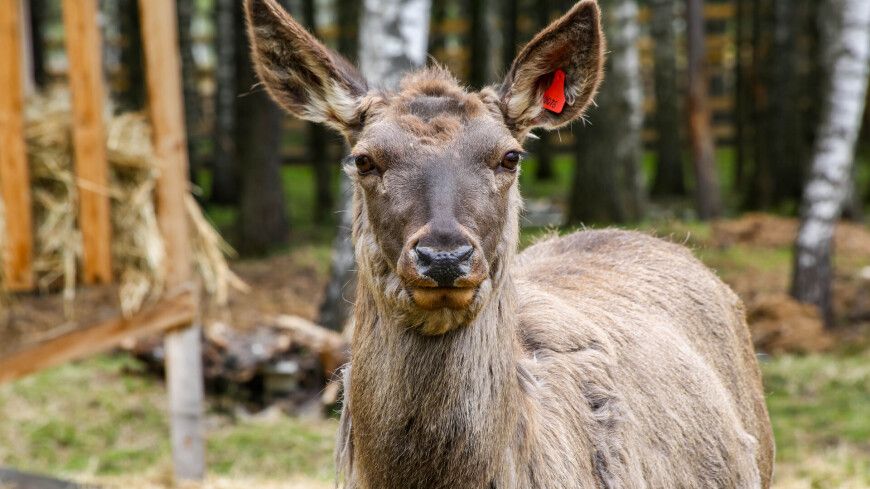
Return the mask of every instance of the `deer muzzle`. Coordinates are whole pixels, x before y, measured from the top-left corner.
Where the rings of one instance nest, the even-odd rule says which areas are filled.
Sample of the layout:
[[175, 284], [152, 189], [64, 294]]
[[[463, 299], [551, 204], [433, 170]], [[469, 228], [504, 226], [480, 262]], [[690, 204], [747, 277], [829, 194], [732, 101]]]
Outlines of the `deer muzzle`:
[[415, 304], [424, 310], [434, 310], [445, 308], [460, 310], [467, 308], [474, 300], [478, 287], [486, 277], [487, 266], [482, 254], [473, 239], [452, 240], [446, 243], [434, 243], [422, 232], [422, 239], [410, 239], [399, 262], [398, 271]]

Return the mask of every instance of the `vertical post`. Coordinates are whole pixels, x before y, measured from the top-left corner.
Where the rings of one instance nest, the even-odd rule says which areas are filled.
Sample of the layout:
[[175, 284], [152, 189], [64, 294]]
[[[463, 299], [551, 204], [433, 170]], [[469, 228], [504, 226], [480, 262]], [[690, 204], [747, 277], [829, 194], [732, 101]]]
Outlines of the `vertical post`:
[[[191, 254], [184, 200], [188, 190], [188, 165], [175, 0], [139, 0], [150, 115], [152, 125], [155, 153], [161, 169], [156, 191], [158, 220], [167, 248], [167, 288], [188, 287], [191, 280]], [[205, 471], [204, 450], [202, 358], [199, 327], [192, 324], [189, 328], [168, 334], [165, 341], [167, 378], [171, 421], [173, 457], [176, 478], [192, 480], [202, 479]]]
[[108, 169], [104, 120], [104, 90], [101, 58], [102, 52], [100, 31], [97, 20], [98, 10], [97, 0], [64, 0], [62, 4], [67, 53], [69, 60], [69, 81], [72, 95], [74, 155], [79, 199], [79, 225], [82, 231], [84, 260], [83, 267], [83, 277], [86, 283], [109, 283], [112, 278], [111, 253], [111, 227], [107, 187]]
[[0, 231], [6, 233], [7, 248], [2, 253], [7, 287], [11, 290], [27, 290], [33, 288], [33, 279], [31, 269], [33, 249], [30, 181], [24, 134], [23, 108], [24, 104], [23, 84], [22, 41], [20, 0], [0, 0], [0, 192], [4, 202], [7, 229]]

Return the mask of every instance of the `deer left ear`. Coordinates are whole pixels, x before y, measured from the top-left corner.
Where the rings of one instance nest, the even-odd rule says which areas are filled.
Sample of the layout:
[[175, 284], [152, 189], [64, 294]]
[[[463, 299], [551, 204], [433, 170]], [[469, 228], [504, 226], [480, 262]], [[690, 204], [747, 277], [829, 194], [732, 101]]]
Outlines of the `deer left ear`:
[[595, 0], [581, 0], [569, 12], [542, 31], [519, 53], [501, 87], [500, 95], [506, 121], [514, 133], [524, 137], [531, 129], [538, 127], [553, 129], [563, 126], [580, 117], [596, 93], [603, 76], [605, 40], [601, 29], [600, 10]]
[[360, 100], [367, 92], [367, 82], [350, 63], [315, 39], [304, 27], [297, 22], [274, 0], [245, 0], [248, 29], [255, 69], [271, 97], [288, 112], [303, 119], [326, 124], [347, 135], [357, 131], [361, 123], [359, 119]]

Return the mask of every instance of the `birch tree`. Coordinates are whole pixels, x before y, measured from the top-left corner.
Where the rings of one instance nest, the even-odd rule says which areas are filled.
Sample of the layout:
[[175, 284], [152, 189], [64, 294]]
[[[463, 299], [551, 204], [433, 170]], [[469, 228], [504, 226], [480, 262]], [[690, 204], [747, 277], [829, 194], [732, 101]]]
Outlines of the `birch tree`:
[[607, 222], [624, 222], [639, 218], [641, 213], [643, 185], [641, 179], [640, 164], [642, 152], [641, 130], [643, 123], [643, 96], [638, 47], [639, 27], [637, 22], [638, 8], [636, 0], [601, 0], [601, 4], [609, 50], [606, 71], [606, 78], [596, 99], [597, 105], [590, 110], [588, 116], [589, 124], [574, 128], [577, 144], [577, 162], [569, 206], [569, 223]]
[[811, 174], [804, 191], [800, 226], [795, 246], [792, 294], [799, 301], [818, 305], [830, 326], [832, 320], [831, 291], [832, 267], [831, 263], [832, 245], [835, 225], [850, 189], [856, 144], [865, 107], [870, 66], [870, 3], [866, 0], [826, 0], [823, 34], [823, 59], [829, 63], [829, 82], [823, 101], [823, 112], [818, 131], [811, 168]]
[[[430, 0], [364, 0], [359, 39], [359, 63], [361, 71], [373, 88], [395, 88], [405, 72], [426, 65], [431, 4]], [[331, 273], [320, 315], [320, 323], [334, 330], [341, 330], [350, 316], [355, 288], [355, 263], [351, 238], [352, 215], [351, 210], [351, 185], [347, 178], [342, 178], [342, 211], [338, 234], [334, 242]]]

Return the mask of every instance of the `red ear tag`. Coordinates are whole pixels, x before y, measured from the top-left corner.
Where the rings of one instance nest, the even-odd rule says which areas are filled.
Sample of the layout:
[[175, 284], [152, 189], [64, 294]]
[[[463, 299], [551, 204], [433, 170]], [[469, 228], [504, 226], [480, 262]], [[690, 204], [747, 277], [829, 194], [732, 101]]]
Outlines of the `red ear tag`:
[[565, 94], [565, 72], [561, 69], [557, 69], [554, 74], [553, 80], [543, 96], [543, 104], [544, 108], [554, 113], [558, 114], [562, 113], [566, 101]]

